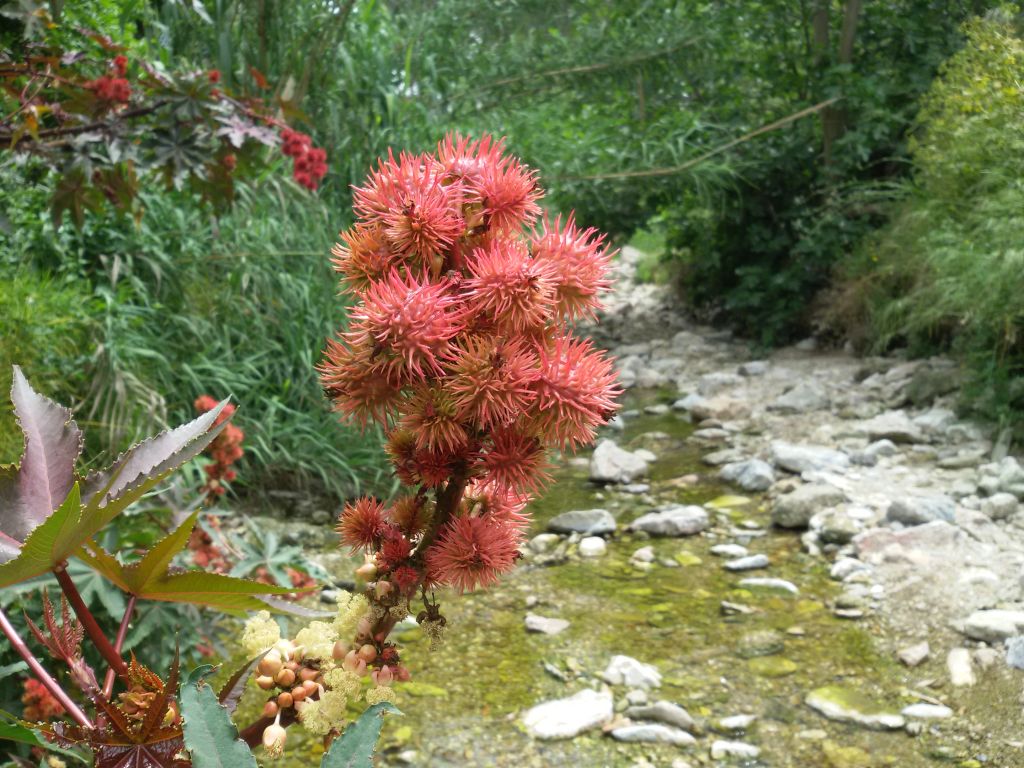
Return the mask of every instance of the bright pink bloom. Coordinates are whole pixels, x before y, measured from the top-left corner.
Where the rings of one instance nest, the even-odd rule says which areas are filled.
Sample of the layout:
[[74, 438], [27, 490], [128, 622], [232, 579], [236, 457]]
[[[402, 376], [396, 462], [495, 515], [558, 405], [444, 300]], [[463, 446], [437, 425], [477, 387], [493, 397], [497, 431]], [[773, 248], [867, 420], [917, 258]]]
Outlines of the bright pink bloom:
[[593, 319], [601, 305], [598, 296], [611, 286], [607, 276], [612, 255], [605, 244], [605, 236], [592, 228], [581, 230], [577, 226], [571, 213], [562, 225], [561, 217], [556, 217], [553, 227], [545, 219], [542, 232], [536, 235], [531, 244], [532, 253], [537, 260], [549, 265], [555, 281], [558, 314], [572, 321], [582, 317]]

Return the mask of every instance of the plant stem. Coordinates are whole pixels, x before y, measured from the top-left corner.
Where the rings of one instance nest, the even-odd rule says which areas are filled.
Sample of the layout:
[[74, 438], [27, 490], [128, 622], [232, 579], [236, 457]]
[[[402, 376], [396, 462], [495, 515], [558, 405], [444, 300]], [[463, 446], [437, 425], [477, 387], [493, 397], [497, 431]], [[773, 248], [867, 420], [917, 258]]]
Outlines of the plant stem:
[[[130, 622], [133, 615], [137, 598], [135, 595], [131, 595], [124, 615], [115, 640], [114, 649], [120, 655]], [[103, 697], [109, 700], [112, 694], [115, 675], [114, 667], [110, 667], [106, 674], [103, 687]]]
[[127, 667], [119, 652], [115, 650], [94, 617], [85, 604], [73, 581], [66, 570], [65, 564], [61, 563], [54, 571], [57, 581], [90, 639], [114, 672], [123, 678], [127, 678]]
[[63, 689], [49, 674], [31, 652], [8, 619], [5, 613], [0, 608], [0, 629], [8, 639], [15, 650], [28, 665], [34, 675], [60, 703], [72, 719], [85, 728], [93, 728], [93, 724], [81, 709], [74, 703]]
[[426, 553], [448, 521], [455, 513], [461, 502], [467, 483], [464, 470], [460, 470], [455, 473], [442, 491], [438, 494], [435, 513], [429, 527], [418, 544], [415, 554], [416, 563], [421, 564]]

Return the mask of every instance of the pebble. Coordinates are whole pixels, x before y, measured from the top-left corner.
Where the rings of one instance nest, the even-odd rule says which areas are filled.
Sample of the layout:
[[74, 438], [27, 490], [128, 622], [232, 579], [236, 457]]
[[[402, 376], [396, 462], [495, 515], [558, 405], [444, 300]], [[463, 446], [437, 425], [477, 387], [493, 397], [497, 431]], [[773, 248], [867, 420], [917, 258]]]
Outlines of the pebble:
[[964, 622], [963, 631], [970, 638], [991, 643], [1001, 642], [1010, 637], [1020, 634], [1024, 634], [1024, 611], [1020, 610], [990, 609], [973, 612]]
[[1006, 662], [1010, 667], [1018, 669], [1024, 669], [1024, 636], [1016, 636], [1009, 638], [1006, 642]]
[[571, 738], [585, 731], [599, 727], [613, 718], [613, 699], [610, 691], [597, 691], [590, 689], [585, 689], [570, 697], [546, 702], [535, 706], [524, 713], [522, 720], [529, 734], [540, 739], [556, 739]]
[[826, 483], [811, 483], [802, 486], [791, 492], [776, 498], [772, 506], [771, 519], [774, 525], [785, 528], [806, 528], [815, 514], [824, 509], [843, 503], [846, 499], [845, 493], [839, 489]]
[[607, 545], [604, 539], [598, 536], [588, 536], [580, 540], [578, 547], [578, 551], [581, 557], [589, 558], [600, 557], [606, 554], [607, 549]]
[[615, 728], [611, 732], [611, 737], [619, 741], [630, 742], [659, 743], [666, 743], [678, 746], [693, 746], [696, 742], [694, 736], [680, 729], [661, 724], [651, 723], [642, 723]]
[[687, 731], [693, 731], [695, 727], [695, 722], [689, 713], [682, 707], [669, 701], [659, 700], [653, 704], [632, 706], [626, 709], [624, 713], [626, 717], [634, 720], [651, 721], [656, 721], [677, 727]]
[[912, 668], [920, 665], [930, 656], [930, 647], [927, 641], [922, 642], [906, 647], [900, 650], [897, 655], [899, 660], [905, 665]]
[[730, 758], [750, 759], [754, 759], [758, 757], [760, 753], [760, 749], [753, 745], [743, 742], [717, 740], [712, 743], [710, 750], [711, 759], [718, 760]]
[[766, 568], [770, 566], [770, 561], [766, 554], [756, 554], [729, 561], [724, 564], [724, 569], [735, 572], [739, 572]]
[[910, 705], [901, 710], [901, 714], [905, 717], [919, 720], [946, 719], [953, 716], [953, 710], [945, 706], [926, 703], [917, 703], [919, 704]]
[[830, 575], [832, 579], [840, 581], [845, 581], [853, 574], [858, 572], [871, 570], [871, 566], [856, 558], [845, 557], [837, 559], [830, 569]]
[[635, 531], [643, 531], [654, 536], [669, 536], [676, 537], [694, 535], [708, 528], [710, 523], [707, 513], [702, 507], [690, 505], [688, 506], [673, 506], [643, 515], [632, 522], [629, 527]]
[[631, 561], [642, 563], [650, 563], [654, 561], [656, 557], [653, 547], [649, 546], [638, 548], [631, 556]]
[[809, 707], [830, 720], [851, 723], [875, 730], [899, 730], [905, 726], [905, 718], [899, 714], [887, 712], [857, 690], [835, 686], [826, 686], [807, 693], [805, 702]]
[[646, 690], [660, 687], [662, 680], [661, 674], [655, 666], [638, 661], [631, 657], [623, 655], [614, 655], [602, 674], [602, 678], [611, 685], [625, 685], [632, 688], [640, 688]]
[[850, 462], [849, 458], [845, 453], [823, 446], [799, 444], [793, 444], [780, 440], [771, 442], [771, 450], [772, 460], [776, 467], [798, 474], [815, 471], [830, 471], [841, 473], [849, 466]]
[[794, 595], [799, 594], [799, 588], [791, 582], [777, 578], [766, 578], [752, 577], [743, 579], [739, 582], [739, 586], [752, 589], [761, 589], [769, 591], [786, 592]]
[[530, 613], [526, 615], [524, 622], [526, 630], [529, 632], [550, 635], [557, 635], [566, 629], [570, 626], [570, 622], [566, 620], [558, 618], [551, 618]]
[[745, 461], [726, 463], [719, 472], [719, 476], [723, 481], [733, 483], [748, 491], [764, 491], [770, 488], [775, 481], [775, 474], [770, 464], [758, 459], [750, 459]]
[[723, 731], [744, 731], [750, 727], [757, 719], [757, 715], [746, 714], [742, 714], [721, 718], [718, 722], [719, 729]]
[[909, 526], [916, 526], [940, 520], [951, 524], [955, 520], [956, 504], [950, 497], [943, 494], [931, 494], [933, 495], [910, 496], [892, 501], [886, 513], [886, 520], [900, 523]]
[[721, 544], [710, 547], [711, 554], [723, 557], [737, 558], [746, 556], [749, 553], [746, 547], [736, 544]]
[[595, 449], [589, 464], [589, 476], [592, 481], [600, 483], [630, 483], [648, 473], [648, 461], [637, 452], [632, 452], [622, 449], [613, 440], [605, 439]]
[[972, 686], [977, 682], [973, 671], [970, 651], [965, 648], [954, 648], [948, 653], [946, 662], [951, 684], [955, 687], [963, 687]]
[[644, 407], [644, 413], [651, 415], [659, 416], [667, 414], [670, 410], [670, 406], [666, 404], [655, 404]]

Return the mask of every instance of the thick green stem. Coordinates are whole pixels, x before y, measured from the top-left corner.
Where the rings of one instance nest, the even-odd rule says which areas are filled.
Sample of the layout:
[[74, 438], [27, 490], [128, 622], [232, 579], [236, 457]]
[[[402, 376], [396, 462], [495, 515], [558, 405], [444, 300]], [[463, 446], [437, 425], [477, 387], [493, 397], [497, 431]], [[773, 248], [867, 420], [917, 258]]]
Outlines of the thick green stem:
[[63, 563], [54, 570], [58, 583], [89, 638], [99, 652], [118, 676], [127, 679], [127, 665], [110, 642], [85, 604]]

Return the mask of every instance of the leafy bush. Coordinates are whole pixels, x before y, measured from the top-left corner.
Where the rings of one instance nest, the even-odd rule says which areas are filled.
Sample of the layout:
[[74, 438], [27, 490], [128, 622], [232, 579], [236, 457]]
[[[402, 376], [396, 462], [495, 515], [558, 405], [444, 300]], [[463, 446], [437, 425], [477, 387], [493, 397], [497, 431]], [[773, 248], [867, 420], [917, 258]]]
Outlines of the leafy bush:
[[865, 341], [877, 350], [905, 344], [913, 352], [923, 353], [952, 348], [967, 361], [974, 374], [973, 396], [978, 407], [995, 416], [1024, 408], [1024, 261], [1024, 89], [1018, 77], [1024, 66], [1024, 41], [1016, 24], [1005, 14], [993, 14], [966, 24], [967, 46], [951, 58], [924, 99], [918, 119], [920, 128], [912, 144], [915, 175], [889, 225], [865, 244], [855, 261], [845, 270], [841, 304], [866, 319]]

